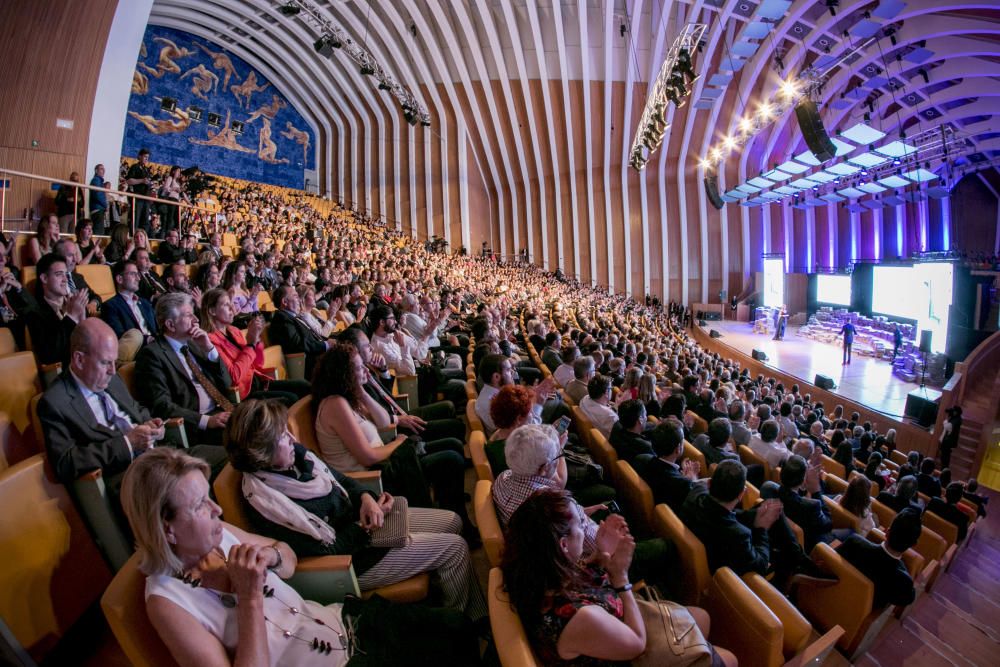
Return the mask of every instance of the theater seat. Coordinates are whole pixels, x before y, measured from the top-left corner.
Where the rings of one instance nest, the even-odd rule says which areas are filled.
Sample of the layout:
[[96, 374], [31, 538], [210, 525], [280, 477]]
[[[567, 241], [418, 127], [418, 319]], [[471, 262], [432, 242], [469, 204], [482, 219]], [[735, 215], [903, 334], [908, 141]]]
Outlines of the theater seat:
[[41, 383], [33, 354], [29, 352], [17, 352], [8, 356], [0, 358], [0, 378], [3, 378], [4, 389], [0, 394], [0, 443], [2, 443], [2, 456], [8, 466], [43, 450], [45, 442], [37, 440], [33, 430], [30, 408], [32, 398], [42, 391]]
[[700, 476], [704, 477], [709, 475], [709, 472], [705, 456], [692, 444], [685, 440], [683, 458], [696, 461], [700, 464]]
[[[361, 595], [367, 598], [376, 592], [383, 597], [397, 602], [414, 602], [426, 598], [429, 588], [429, 575], [424, 573], [400, 582], [361, 593], [349, 556], [322, 556], [318, 557], [304, 557], [300, 559], [295, 574], [288, 581], [304, 598], [325, 604], [342, 600], [345, 594]], [[225, 521], [243, 530], [252, 531], [241, 497], [242, 474], [228, 463], [217, 477], [212, 487]], [[346, 566], [343, 558], [347, 558]]]
[[847, 492], [848, 483], [841, 477], [832, 473], [826, 473], [823, 477], [823, 483], [825, 487], [825, 492], [834, 495], [839, 495]]
[[619, 460], [615, 463], [617, 467], [617, 488], [629, 518], [629, 526], [632, 533], [639, 536], [649, 535], [652, 531], [654, 507], [654, 499], [652, 491], [648, 484], [641, 478], [627, 461]]
[[482, 543], [491, 567], [499, 567], [501, 555], [504, 543], [504, 539], [502, 530], [491, 494], [493, 482], [481, 480], [476, 483], [473, 500], [474, 515]]
[[0, 565], [0, 614], [15, 639], [40, 664], [55, 644], [99, 597], [111, 579], [111, 574], [74, 506], [65, 487], [55, 481], [43, 454], [36, 454], [0, 472], [0, 505], [5, 509], [0, 514], [0, 548], [4, 555]]
[[133, 555], [117, 573], [101, 599], [101, 607], [115, 638], [133, 667], [175, 667], [177, 664], [150, 621], [146, 611], [145, 596], [145, 575], [138, 569], [139, 555]]
[[123, 382], [130, 395], [134, 396], [136, 395], [134, 378], [135, 372], [135, 362], [127, 362], [118, 367], [117, 373]]
[[806, 582], [798, 587], [795, 603], [799, 610], [818, 628], [827, 631], [839, 625], [845, 631], [836, 644], [850, 659], [864, 650], [889, 619], [893, 610], [890, 606], [883, 610], [872, 610], [874, 590], [873, 584], [860, 572], [838, 554], [828, 545], [819, 542], [810, 555], [820, 568], [838, 579], [835, 585], [814, 585]]
[[466, 414], [467, 424], [470, 431], [470, 438], [472, 433], [481, 432], [485, 435], [485, 427], [475, 410], [476, 405], [475, 401], [469, 401], [466, 405]]
[[746, 445], [738, 445], [738, 453], [741, 461], [744, 465], [749, 466], [755, 464], [759, 465], [763, 468], [765, 480], [769, 480], [778, 481], [777, 476], [765, 459], [759, 455]]
[[285, 358], [279, 345], [272, 345], [263, 349], [263, 367], [266, 369], [274, 369], [274, 380], [284, 380], [288, 378], [288, 372], [285, 363]]
[[847, 476], [844, 465], [825, 455], [821, 455], [821, 463], [823, 471], [829, 474], [837, 476], [840, 480], [845, 480]]
[[850, 529], [860, 534], [861, 523], [862, 519], [850, 512], [829, 496], [823, 496], [823, 501], [830, 515], [834, 529]]
[[503, 575], [499, 568], [494, 567], [489, 573], [488, 598], [489, 616], [494, 642], [502, 667], [542, 667], [531, 647], [523, 626], [506, 593], [503, 588]]
[[709, 586], [711, 578], [705, 548], [699, 540], [666, 504], [660, 504], [655, 507], [653, 521], [653, 530], [656, 535], [672, 542], [678, 550], [681, 574], [681, 602], [690, 605], [698, 605]]
[[112, 278], [111, 267], [104, 264], [87, 264], [77, 266], [76, 270], [86, 281], [90, 287], [92, 292], [96, 294], [104, 301], [114, 297], [116, 293], [115, 284]]
[[703, 418], [690, 410], [686, 410], [685, 417], [690, 416], [693, 422], [691, 429], [690, 428], [692, 435], [699, 435], [708, 431], [708, 422]]
[[466, 380], [465, 385], [466, 395], [468, 401], [473, 402], [477, 400], [478, 396], [478, 391], [475, 379], [471, 378]]
[[17, 346], [11, 331], [8, 327], [2, 327], [0, 330], [0, 357], [4, 357], [12, 354], [18, 351]]
[[589, 445], [588, 450], [595, 462], [602, 466], [604, 470], [606, 479], [614, 480], [617, 486], [617, 478], [618, 470], [616, 466], [618, 459], [617, 453], [602, 433], [597, 428], [592, 428], [590, 432]]
[[704, 605], [712, 620], [712, 631], [709, 638], [712, 643], [733, 652], [738, 659], [741, 667], [779, 667], [783, 665], [820, 664], [835, 646], [843, 631], [839, 626], [811, 643], [813, 628], [777, 590], [759, 575], [751, 575], [754, 588], [734, 574], [727, 566], [715, 571]]
[[477, 474], [477, 479], [481, 481], [492, 481], [494, 477], [489, 461], [485, 452], [486, 441], [485, 434], [480, 430], [473, 430], [469, 438], [469, 447], [471, 458]]

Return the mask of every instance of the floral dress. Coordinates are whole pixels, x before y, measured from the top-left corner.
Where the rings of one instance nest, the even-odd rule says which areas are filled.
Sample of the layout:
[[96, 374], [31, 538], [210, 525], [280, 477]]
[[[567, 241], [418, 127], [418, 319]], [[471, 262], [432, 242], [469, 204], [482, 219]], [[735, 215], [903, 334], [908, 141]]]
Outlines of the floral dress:
[[614, 662], [583, 656], [570, 660], [560, 658], [556, 647], [563, 630], [579, 609], [592, 605], [598, 605], [617, 619], [622, 620], [624, 616], [623, 603], [611, 587], [607, 574], [603, 569], [595, 567], [587, 567], [584, 573], [584, 583], [578, 590], [547, 596], [543, 599], [541, 615], [537, 625], [529, 630], [533, 645], [541, 663], [547, 666], [602, 667], [628, 665], [628, 662]]

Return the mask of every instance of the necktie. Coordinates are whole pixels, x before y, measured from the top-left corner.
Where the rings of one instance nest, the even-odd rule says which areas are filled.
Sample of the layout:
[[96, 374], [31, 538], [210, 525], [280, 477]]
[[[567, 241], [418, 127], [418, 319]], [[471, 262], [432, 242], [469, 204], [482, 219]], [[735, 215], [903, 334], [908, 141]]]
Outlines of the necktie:
[[72, 274], [69, 274], [68, 279], [68, 285], [72, 293], [73, 292], [77, 292], [75, 284], [73, 280]]
[[384, 388], [378, 380], [374, 378], [370, 378], [369, 383], [376, 391], [388, 404], [393, 413], [400, 417], [403, 413], [393, 398], [386, 392]]
[[132, 427], [131, 423], [119, 414], [112, 399], [107, 393], [102, 391], [97, 393], [108, 426], [123, 433], [127, 433]]
[[187, 346], [182, 346], [181, 352], [187, 363], [195, 379], [212, 399], [218, 407], [225, 411], [232, 411], [234, 407], [231, 401], [226, 398], [203, 372], [194, 357], [190, 350]]

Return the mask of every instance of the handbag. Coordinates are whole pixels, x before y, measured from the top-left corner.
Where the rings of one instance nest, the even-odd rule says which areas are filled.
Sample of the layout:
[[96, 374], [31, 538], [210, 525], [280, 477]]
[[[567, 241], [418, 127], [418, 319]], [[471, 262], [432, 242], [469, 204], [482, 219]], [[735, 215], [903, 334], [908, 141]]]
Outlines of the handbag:
[[410, 542], [410, 537], [408, 507], [408, 500], [404, 497], [398, 496], [393, 498], [393, 506], [390, 512], [385, 514], [383, 518], [383, 526], [370, 531], [370, 546], [380, 548], [398, 548], [408, 546]]
[[646, 649], [642, 655], [630, 662], [633, 667], [711, 667], [713, 660], [713, 649], [702, 633], [695, 620], [687, 608], [676, 603], [660, 599], [652, 588], [647, 587], [644, 592], [650, 599], [636, 598], [646, 631]]

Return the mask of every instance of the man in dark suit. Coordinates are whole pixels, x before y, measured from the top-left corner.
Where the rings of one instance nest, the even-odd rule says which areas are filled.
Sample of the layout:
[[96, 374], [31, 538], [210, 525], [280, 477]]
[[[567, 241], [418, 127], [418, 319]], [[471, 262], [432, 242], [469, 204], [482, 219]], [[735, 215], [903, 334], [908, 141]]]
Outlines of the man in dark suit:
[[945, 498], [937, 497], [932, 497], [927, 507], [927, 511], [932, 512], [947, 521], [954, 524], [958, 529], [958, 542], [964, 540], [968, 531], [969, 516], [958, 507], [958, 503], [963, 499], [964, 485], [960, 482], [951, 482], [945, 491]]
[[917, 483], [918, 491], [932, 498], [940, 497], [942, 493], [941, 484], [939, 478], [934, 475], [935, 467], [935, 463], [934, 459], [930, 457], [926, 457], [921, 461], [919, 474], [917, 476]]
[[35, 305], [26, 312], [25, 321], [31, 337], [33, 350], [37, 361], [40, 365], [62, 363], [65, 369], [68, 365], [71, 334], [77, 325], [85, 319], [88, 299], [87, 289], [71, 293], [69, 286], [69, 272], [66, 260], [63, 256], [53, 252], [42, 257], [36, 266], [39, 293]]
[[665, 503], [676, 513], [680, 512], [684, 501], [697, 481], [700, 468], [698, 461], [685, 459], [679, 466], [677, 462], [684, 454], [684, 440], [683, 427], [676, 419], [670, 418], [663, 421], [654, 428], [650, 435], [653, 449], [657, 457], [648, 462], [640, 473], [651, 489], [656, 504]]
[[133, 254], [137, 269], [140, 275], [138, 295], [154, 303], [158, 297], [167, 292], [167, 287], [161, 278], [157, 275], [153, 269], [149, 251], [145, 249], [136, 249]]
[[180, 246], [179, 233], [177, 229], [170, 229], [166, 234], [165, 239], [160, 242], [157, 252], [157, 260], [159, 264], [167, 265], [172, 264], [184, 258], [185, 250]]
[[118, 293], [106, 302], [102, 309], [102, 318], [112, 329], [121, 343], [127, 332], [138, 332], [138, 336], [131, 334], [125, 342], [132, 348], [130, 352], [132, 360], [141, 347], [152, 340], [158, 332], [155, 315], [152, 304], [137, 294], [139, 283], [139, 272], [134, 262], [125, 260], [117, 263], [112, 267], [112, 273]]
[[102, 304], [102, 298], [92, 290], [84, 277], [76, 270], [79, 263], [79, 248], [72, 239], [62, 239], [53, 246], [53, 252], [64, 257], [69, 274], [68, 279], [68, 285], [71, 292], [86, 291], [88, 295], [87, 310], [88, 316], [96, 316]]
[[820, 466], [810, 466], [802, 456], [792, 455], [784, 462], [780, 474], [781, 484], [779, 495], [786, 517], [803, 529], [805, 541], [805, 548], [808, 553], [818, 541], [828, 542], [832, 540], [832, 520], [823, 500], [820, 485]]
[[274, 292], [272, 298], [274, 304], [278, 309], [274, 314], [269, 326], [269, 338], [272, 343], [280, 345], [284, 354], [305, 353], [305, 376], [310, 378], [316, 362], [322, 354], [332, 347], [334, 342], [328, 339], [324, 339], [299, 318], [301, 302], [296, 290], [289, 285], [281, 285]]
[[233, 406], [229, 398], [232, 382], [228, 371], [206, 332], [199, 327], [194, 316], [192, 298], [188, 294], [171, 292], [160, 297], [156, 305], [156, 319], [160, 335], [142, 349], [136, 358], [135, 379], [140, 401], [149, 407], [154, 415], [162, 418], [183, 417], [189, 443], [222, 445], [222, 434]]
[[917, 479], [912, 475], [906, 475], [899, 478], [897, 482], [895, 495], [885, 491], [881, 491], [878, 495], [876, 499], [880, 502], [898, 513], [909, 507], [911, 507], [917, 511], [922, 513], [925, 509], [923, 504], [917, 495]]
[[558, 332], [552, 331], [547, 334], [545, 340], [545, 346], [541, 354], [541, 360], [547, 366], [550, 371], [554, 371], [562, 363], [560, 351], [561, 345], [561, 337]]
[[915, 600], [915, 591], [912, 579], [901, 559], [903, 553], [917, 543], [922, 530], [920, 513], [913, 509], [906, 509], [897, 515], [887, 530], [885, 542], [881, 545], [877, 545], [856, 534], [849, 536], [836, 550], [840, 555], [869, 579], [874, 584], [873, 609], [880, 609], [888, 605], [908, 605]]
[[625, 460], [638, 472], [654, 457], [653, 445], [648, 438], [644, 437], [647, 418], [645, 404], [639, 399], [630, 399], [621, 403], [618, 408], [618, 420], [612, 427], [608, 440], [620, 459]]

